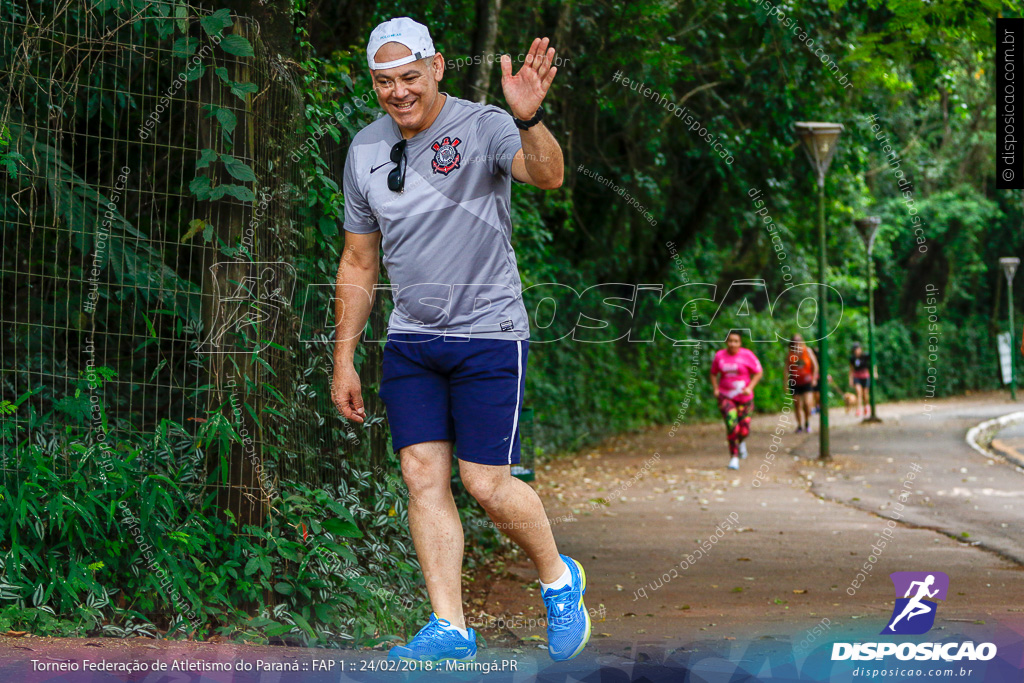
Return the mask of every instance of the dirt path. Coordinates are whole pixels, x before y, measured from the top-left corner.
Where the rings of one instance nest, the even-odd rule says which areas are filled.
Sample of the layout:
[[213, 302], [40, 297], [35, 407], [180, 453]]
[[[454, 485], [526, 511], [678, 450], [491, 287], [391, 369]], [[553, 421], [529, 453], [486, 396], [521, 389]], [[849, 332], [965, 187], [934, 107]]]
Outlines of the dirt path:
[[[976, 622], [1024, 624], [1024, 571], [1011, 557], [1024, 560], [1024, 506], [1015, 495], [1024, 489], [1024, 476], [1013, 467], [988, 460], [963, 444], [964, 431], [979, 421], [1014, 410], [999, 394], [936, 402], [932, 419], [921, 415], [921, 403], [883, 405], [881, 425], [864, 425], [841, 410], [832, 412], [832, 464], [817, 463], [817, 436], [784, 431], [776, 458], [768, 452], [779, 415], [757, 415], [749, 442], [750, 455], [739, 472], [727, 471], [723, 428], [720, 424], [691, 425], [672, 434], [664, 427], [609, 439], [597, 447], [543, 467], [537, 484], [551, 519], [571, 515], [575, 519], [554, 526], [561, 551], [582, 561], [588, 574], [587, 606], [593, 611], [603, 606], [606, 617], [594, 626], [595, 651], [627, 656], [662, 641], [770, 638], [797, 642], [826, 618], [830, 636], [881, 629], [894, 604], [890, 572], [932, 569], [950, 575], [951, 597], [943, 606], [937, 624], [969, 635]], [[523, 638], [544, 635], [543, 610], [530, 563], [518, 560], [492, 587], [480, 617], [504, 615], [516, 635]], [[914, 462], [923, 469], [905, 500], [905, 518], [896, 523], [871, 572], [854, 583], [885, 528]], [[952, 493], [957, 486], [979, 491], [973, 499]], [[1004, 492], [979, 500], [982, 488]], [[767, 473], [762, 483], [754, 475], [760, 468]], [[979, 539], [1003, 554], [985, 551]], [[712, 549], [697, 558], [702, 542]]]

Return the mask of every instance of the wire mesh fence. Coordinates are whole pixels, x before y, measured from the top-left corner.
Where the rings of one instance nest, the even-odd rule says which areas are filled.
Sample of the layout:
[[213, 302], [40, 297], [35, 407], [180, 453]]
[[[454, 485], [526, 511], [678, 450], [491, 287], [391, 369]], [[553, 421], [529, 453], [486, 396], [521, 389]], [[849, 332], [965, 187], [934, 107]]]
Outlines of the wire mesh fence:
[[[377, 416], [366, 431], [344, 423], [330, 401], [333, 286], [321, 276], [331, 268], [316, 253], [313, 228], [303, 222], [306, 193], [300, 168], [289, 156], [301, 142], [303, 100], [293, 70], [268, 53], [255, 21], [226, 12], [203, 12], [178, 3], [125, 4], [64, 1], [8, 5], [0, 19], [0, 41], [15, 47], [2, 53], [0, 99], [0, 198], [3, 214], [0, 301], [0, 399], [7, 402], [0, 468], [3, 486], [16, 488], [22, 476], [19, 444], [44, 448], [58, 467], [73, 467], [68, 448], [84, 443], [88, 465], [102, 475], [106, 459], [126, 457], [126, 444], [146, 444], [131, 466], [140, 478], [156, 472], [175, 472], [185, 505], [212, 496], [239, 526], [261, 523], [285, 483], [344, 488], [345, 466], [354, 455], [371, 464], [387, 456], [387, 444]], [[381, 414], [374, 390], [380, 345], [364, 344], [360, 353], [369, 415]], [[341, 177], [342, 148], [335, 144], [323, 154], [334, 177]], [[370, 326], [380, 331], [384, 317], [378, 300]]]

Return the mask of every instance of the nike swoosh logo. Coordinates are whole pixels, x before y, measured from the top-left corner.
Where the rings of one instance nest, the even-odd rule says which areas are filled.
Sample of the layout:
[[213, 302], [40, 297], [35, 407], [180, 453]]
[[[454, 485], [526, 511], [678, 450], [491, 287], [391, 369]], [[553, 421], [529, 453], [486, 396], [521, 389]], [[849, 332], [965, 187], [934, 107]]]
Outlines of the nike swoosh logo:
[[385, 166], [392, 162], [384, 162], [386, 163], [380, 165], [376, 167], [372, 167], [370, 171], [371, 174], [378, 170], [384, 166]]

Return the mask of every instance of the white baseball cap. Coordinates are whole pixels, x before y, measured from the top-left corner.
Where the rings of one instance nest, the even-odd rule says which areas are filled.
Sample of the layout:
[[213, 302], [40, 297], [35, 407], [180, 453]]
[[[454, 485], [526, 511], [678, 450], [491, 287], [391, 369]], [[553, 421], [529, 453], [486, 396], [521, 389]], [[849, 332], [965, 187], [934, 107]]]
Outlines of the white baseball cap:
[[[427, 27], [407, 17], [397, 17], [381, 23], [371, 32], [367, 47], [367, 57], [369, 68], [373, 70], [387, 69], [407, 64], [434, 55], [436, 51]], [[394, 42], [402, 44], [411, 50], [412, 55], [388, 62], [374, 62], [374, 56], [383, 45], [390, 42]]]

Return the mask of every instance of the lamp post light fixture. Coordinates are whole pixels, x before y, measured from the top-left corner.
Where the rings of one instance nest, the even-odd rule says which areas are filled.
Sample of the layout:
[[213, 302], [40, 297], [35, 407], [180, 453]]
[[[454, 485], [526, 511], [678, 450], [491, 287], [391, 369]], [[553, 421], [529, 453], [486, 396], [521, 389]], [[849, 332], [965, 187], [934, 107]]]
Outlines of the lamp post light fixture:
[[1008, 288], [1008, 310], [1010, 337], [1010, 370], [1011, 368], [1010, 378], [1011, 400], [1016, 401], [1016, 396], [1015, 387], [1016, 383], [1015, 372], [1015, 359], [1016, 355], [1013, 351], [1013, 338], [1015, 333], [1014, 320], [1014, 309], [1012, 284], [1015, 273], [1020, 261], [1019, 257], [1002, 257], [999, 262], [1004, 271], [1007, 280]]
[[819, 241], [818, 250], [819, 292], [818, 301], [820, 390], [821, 403], [820, 408], [820, 447], [819, 460], [831, 460], [829, 438], [828, 409], [828, 351], [827, 328], [826, 251], [824, 207], [824, 184], [826, 174], [835, 152], [840, 134], [844, 129], [842, 124], [818, 122], [795, 122], [794, 128], [817, 175], [819, 194]]
[[871, 379], [869, 384], [870, 408], [870, 416], [865, 418], [864, 422], [881, 422], [876, 413], [876, 400], [877, 380], [875, 376], [874, 320], [873, 279], [873, 263], [872, 256], [874, 241], [881, 221], [881, 217], [871, 216], [854, 221], [855, 226], [866, 243], [869, 314], [868, 336], [869, 340], [869, 372]]

